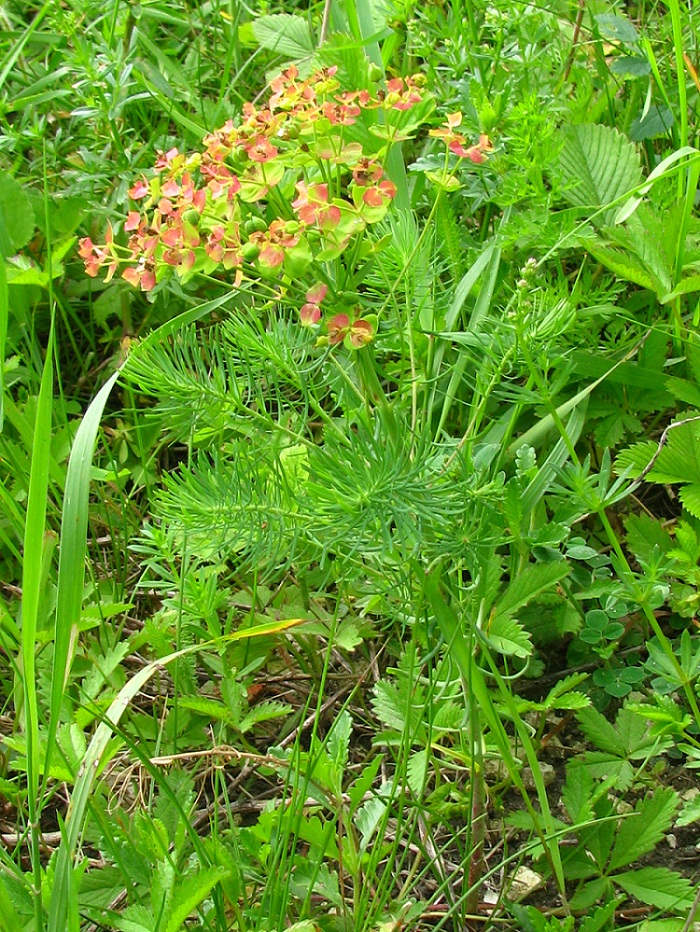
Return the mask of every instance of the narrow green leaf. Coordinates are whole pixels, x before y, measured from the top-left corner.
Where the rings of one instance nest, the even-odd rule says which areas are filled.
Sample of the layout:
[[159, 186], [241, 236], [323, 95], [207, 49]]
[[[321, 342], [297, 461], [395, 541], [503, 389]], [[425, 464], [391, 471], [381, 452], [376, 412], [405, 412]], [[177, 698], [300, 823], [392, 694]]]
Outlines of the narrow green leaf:
[[[27, 755], [28, 810], [32, 829], [32, 864], [36, 881], [41, 868], [38, 862], [38, 837], [41, 800], [39, 789], [40, 764], [39, 759], [39, 731], [35, 660], [37, 627], [42, 586], [42, 573], [52, 432], [53, 371], [53, 352], [54, 326], [52, 318], [44, 367], [42, 374], [36, 412], [32, 444], [29, 489], [25, 526], [22, 573], [22, 629], [21, 668], [24, 702]], [[41, 910], [41, 888], [34, 893], [37, 900], [37, 916]]]
[[111, 377], [90, 404], [77, 431], [71, 452], [67, 471], [61, 527], [53, 669], [52, 674], [51, 701], [45, 768], [45, 775], [49, 774], [51, 757], [66, 685], [72, 664], [72, 657], [77, 639], [84, 585], [87, 538], [88, 507], [92, 462], [99, 425], [105, 405], [119, 374], [118, 370]]

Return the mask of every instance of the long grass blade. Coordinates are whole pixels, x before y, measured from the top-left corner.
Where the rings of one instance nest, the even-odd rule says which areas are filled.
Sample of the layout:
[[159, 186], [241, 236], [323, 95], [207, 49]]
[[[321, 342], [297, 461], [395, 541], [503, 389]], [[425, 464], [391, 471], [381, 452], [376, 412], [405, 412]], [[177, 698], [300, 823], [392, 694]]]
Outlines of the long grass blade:
[[37, 932], [43, 930], [42, 888], [41, 879], [40, 823], [41, 807], [39, 791], [40, 770], [38, 705], [37, 700], [35, 654], [42, 585], [42, 574], [48, 491], [52, 417], [53, 383], [53, 348], [54, 330], [52, 321], [38, 398], [32, 445], [29, 490], [24, 537], [22, 584], [22, 639], [20, 668], [22, 675], [27, 756], [27, 802], [30, 825], [31, 856], [34, 881], [35, 924]]

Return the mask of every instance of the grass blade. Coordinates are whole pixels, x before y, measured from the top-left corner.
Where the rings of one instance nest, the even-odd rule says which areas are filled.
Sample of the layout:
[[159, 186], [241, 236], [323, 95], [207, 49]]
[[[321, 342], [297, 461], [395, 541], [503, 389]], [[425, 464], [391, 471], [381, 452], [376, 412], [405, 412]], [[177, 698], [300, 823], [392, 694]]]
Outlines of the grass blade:
[[36, 641], [42, 586], [42, 571], [46, 520], [51, 438], [53, 389], [53, 324], [52, 320], [38, 398], [32, 445], [29, 490], [24, 536], [22, 580], [22, 634], [20, 667], [23, 681], [25, 727], [27, 751], [27, 803], [30, 823], [31, 855], [34, 883], [35, 925], [37, 932], [43, 930], [40, 835], [41, 802], [39, 792], [39, 730], [35, 659]]

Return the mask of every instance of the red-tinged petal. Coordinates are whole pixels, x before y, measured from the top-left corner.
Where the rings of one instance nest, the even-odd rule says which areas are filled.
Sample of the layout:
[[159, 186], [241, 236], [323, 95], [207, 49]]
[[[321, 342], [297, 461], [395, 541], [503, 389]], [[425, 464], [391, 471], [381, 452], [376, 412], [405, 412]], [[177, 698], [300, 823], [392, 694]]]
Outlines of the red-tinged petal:
[[466, 157], [475, 164], [482, 164], [488, 160], [484, 152], [477, 146], [471, 146], [466, 152]]
[[147, 270], [142, 273], [140, 284], [142, 292], [147, 292], [153, 289], [156, 284], [156, 277], [154, 272], [150, 270]]
[[150, 194], [150, 190], [147, 184], [142, 180], [138, 180], [128, 191], [129, 197], [133, 200], [138, 200], [149, 195]]
[[160, 239], [163, 244], [168, 247], [177, 247], [182, 241], [182, 229], [179, 227], [169, 227], [162, 232]]
[[350, 321], [347, 314], [337, 314], [327, 322], [327, 328], [329, 343], [333, 345], [341, 342], [349, 331], [350, 327]]
[[137, 211], [130, 211], [124, 225], [124, 231], [132, 231], [138, 229], [141, 219], [140, 213]]
[[339, 207], [335, 205], [330, 205], [318, 211], [318, 217], [319, 227], [325, 232], [334, 230], [340, 222], [342, 215]]
[[161, 187], [161, 192], [165, 197], [170, 198], [177, 197], [180, 192], [180, 185], [174, 180], [170, 179]]
[[200, 237], [196, 227], [188, 223], [183, 223], [183, 242], [185, 246], [192, 248], [199, 246], [200, 242]]
[[173, 266], [177, 266], [180, 264], [182, 257], [181, 251], [177, 249], [168, 249], [163, 252], [162, 259], [166, 264]]
[[137, 287], [139, 283], [139, 273], [136, 267], [126, 267], [122, 272], [122, 278], [130, 284], [135, 287]]
[[94, 246], [93, 242], [89, 236], [84, 238], [80, 239], [78, 253], [81, 258], [88, 259], [92, 257]]
[[471, 158], [470, 150], [465, 149], [463, 145], [459, 141], [455, 141], [450, 143], [448, 149], [456, 155], [462, 158]]
[[307, 301], [313, 304], [320, 304], [324, 299], [328, 290], [328, 286], [323, 283], [318, 283], [308, 290], [305, 296]]
[[355, 321], [350, 330], [350, 341], [354, 347], [359, 348], [371, 342], [374, 337], [374, 329], [370, 323], [362, 319]]
[[384, 200], [379, 189], [376, 187], [369, 187], [363, 194], [362, 199], [364, 203], [371, 207], [382, 207], [384, 203]]
[[260, 264], [269, 268], [275, 268], [281, 265], [284, 260], [284, 250], [279, 246], [272, 244], [267, 244], [261, 248], [258, 260]]
[[311, 326], [317, 323], [321, 316], [321, 309], [315, 303], [307, 303], [302, 306], [300, 310], [300, 321], [303, 326]]

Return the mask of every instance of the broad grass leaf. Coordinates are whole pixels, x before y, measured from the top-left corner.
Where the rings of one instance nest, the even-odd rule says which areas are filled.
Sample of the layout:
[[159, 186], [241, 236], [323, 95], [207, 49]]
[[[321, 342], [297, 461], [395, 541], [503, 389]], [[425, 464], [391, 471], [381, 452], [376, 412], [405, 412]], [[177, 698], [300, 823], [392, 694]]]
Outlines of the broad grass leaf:
[[693, 903], [695, 890], [690, 881], [678, 874], [664, 867], [644, 867], [644, 868], [615, 875], [613, 879], [623, 890], [643, 903], [665, 910], [677, 910], [688, 909]]
[[315, 52], [316, 46], [312, 38], [306, 19], [292, 14], [281, 13], [275, 14], [263, 15], [254, 20], [252, 27], [255, 38], [261, 47], [296, 60], [307, 58]]
[[631, 863], [654, 849], [663, 836], [670, 828], [679, 802], [677, 793], [671, 788], [656, 788], [653, 794], [637, 802], [634, 813], [621, 821], [608, 867], [610, 871]]
[[602, 207], [614, 201], [642, 183], [643, 179], [636, 149], [629, 141], [615, 129], [600, 125], [579, 125], [566, 128], [564, 144], [560, 153], [560, 168], [566, 188], [563, 194], [571, 204], [578, 207]]

